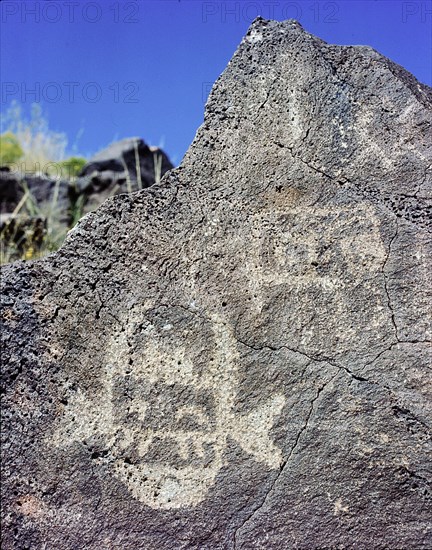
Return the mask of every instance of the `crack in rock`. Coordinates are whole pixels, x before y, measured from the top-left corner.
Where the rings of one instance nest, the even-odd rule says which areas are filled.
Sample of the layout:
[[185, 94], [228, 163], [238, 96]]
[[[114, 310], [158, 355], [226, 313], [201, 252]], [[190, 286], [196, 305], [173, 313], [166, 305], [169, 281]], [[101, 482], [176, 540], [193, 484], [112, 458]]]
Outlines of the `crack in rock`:
[[317, 391], [316, 395], [311, 401], [309, 410], [303, 425], [297, 434], [294, 443], [287, 456], [283, 461], [278, 472], [269, 489], [262, 500], [261, 504], [253, 510], [251, 514], [246, 519], [236, 530], [234, 534], [234, 549], [237, 549], [238, 545], [237, 533], [249, 523], [253, 521], [253, 519], [265, 505], [272, 492], [274, 491], [277, 483], [294, 454], [299, 444], [302, 435], [308, 430], [315, 406], [320, 396], [326, 387], [340, 374], [337, 371], [330, 379], [323, 383], [321, 387]]
[[390, 258], [392, 247], [393, 242], [397, 237], [399, 228], [396, 220], [396, 230], [389, 243], [388, 250], [386, 257], [383, 264], [382, 271], [384, 278], [384, 287], [387, 298], [387, 302], [391, 317], [392, 324], [395, 332], [396, 341], [400, 343], [398, 328], [396, 323], [394, 309], [393, 309], [388, 287], [389, 277], [388, 273], [386, 272], [386, 268]]

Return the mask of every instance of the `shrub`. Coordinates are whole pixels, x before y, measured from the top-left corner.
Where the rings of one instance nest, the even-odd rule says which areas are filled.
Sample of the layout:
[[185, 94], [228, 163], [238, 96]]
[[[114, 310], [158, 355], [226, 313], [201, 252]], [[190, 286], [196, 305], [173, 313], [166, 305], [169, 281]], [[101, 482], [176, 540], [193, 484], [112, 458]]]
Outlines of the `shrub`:
[[30, 172], [34, 172], [43, 171], [57, 175], [58, 170], [56, 164], [64, 159], [67, 142], [66, 135], [49, 129], [47, 120], [44, 116], [41, 108], [39, 104], [32, 104], [31, 115], [29, 119], [25, 118], [19, 105], [14, 101], [4, 116], [2, 114], [2, 126], [6, 129], [8, 134], [13, 134], [16, 138], [23, 152], [22, 156], [18, 160], [13, 162], [19, 170]]
[[17, 137], [10, 131], [0, 135], [0, 165], [9, 165], [15, 163], [22, 157], [24, 153], [22, 148]]
[[75, 178], [79, 173], [87, 162], [85, 158], [79, 157], [74, 157], [74, 156], [60, 162], [59, 165], [61, 169], [63, 177], [70, 179]]

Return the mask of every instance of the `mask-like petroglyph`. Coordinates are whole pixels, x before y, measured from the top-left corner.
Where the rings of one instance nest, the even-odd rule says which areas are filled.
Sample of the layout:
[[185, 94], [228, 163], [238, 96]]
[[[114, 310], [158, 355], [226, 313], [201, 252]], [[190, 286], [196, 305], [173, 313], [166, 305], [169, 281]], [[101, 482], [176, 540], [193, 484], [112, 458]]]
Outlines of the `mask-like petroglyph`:
[[106, 355], [106, 371], [100, 375], [102, 387], [97, 400], [78, 392], [75, 400], [68, 407], [51, 441], [57, 446], [65, 447], [72, 441], [80, 441], [97, 436], [103, 436], [106, 442], [107, 456], [101, 460], [110, 465], [113, 474], [125, 484], [136, 499], [154, 508], [168, 509], [196, 505], [204, 499], [216, 480], [217, 474], [226, 463], [226, 450], [229, 438], [237, 442], [244, 451], [271, 469], [277, 469], [282, 461], [281, 450], [271, 441], [269, 433], [285, 402], [283, 394], [275, 395], [259, 407], [243, 415], [236, 413], [236, 404], [239, 364], [236, 341], [228, 324], [216, 314], [206, 320], [200, 315], [176, 308], [162, 308], [156, 312], [145, 312], [133, 318], [130, 314], [125, 330], [114, 335]]

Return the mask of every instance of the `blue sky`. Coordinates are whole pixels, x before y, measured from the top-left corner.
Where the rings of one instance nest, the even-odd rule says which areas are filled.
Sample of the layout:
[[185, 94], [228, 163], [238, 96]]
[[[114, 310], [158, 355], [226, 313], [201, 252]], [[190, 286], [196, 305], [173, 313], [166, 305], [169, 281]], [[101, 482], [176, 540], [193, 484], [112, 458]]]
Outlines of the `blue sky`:
[[67, 133], [70, 148], [88, 157], [114, 140], [130, 136], [141, 136], [147, 143], [163, 146], [176, 165], [181, 160], [203, 119], [205, 100], [212, 84], [223, 70], [256, 15], [279, 20], [296, 17], [308, 31], [333, 44], [368, 44], [408, 69], [421, 81], [431, 85], [431, 50], [432, 1], [367, 0], [295, 0], [232, 1], [222, 2], [191, 0], [110, 0], [95, 2], [77, 0], [73, 2], [44, 0], [38, 2], [28, 1], [1, 1], [1, 107], [3, 113], [12, 100], [17, 100], [29, 112], [32, 103], [38, 102], [49, 119], [50, 128]]

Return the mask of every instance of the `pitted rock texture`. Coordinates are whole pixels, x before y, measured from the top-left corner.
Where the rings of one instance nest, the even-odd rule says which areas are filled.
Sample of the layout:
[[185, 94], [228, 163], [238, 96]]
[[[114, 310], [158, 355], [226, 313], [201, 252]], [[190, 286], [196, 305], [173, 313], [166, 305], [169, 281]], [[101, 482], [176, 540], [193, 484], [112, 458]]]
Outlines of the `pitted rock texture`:
[[331, 46], [304, 31], [296, 21], [276, 22], [257, 18], [210, 94], [204, 121], [180, 167], [167, 173], [160, 184], [131, 195], [114, 197], [80, 222], [59, 252], [37, 263], [5, 267], [3, 277], [3, 548], [240, 549], [390, 548], [419, 549], [432, 547], [430, 327], [430, 235], [432, 90], [369, 47]]

